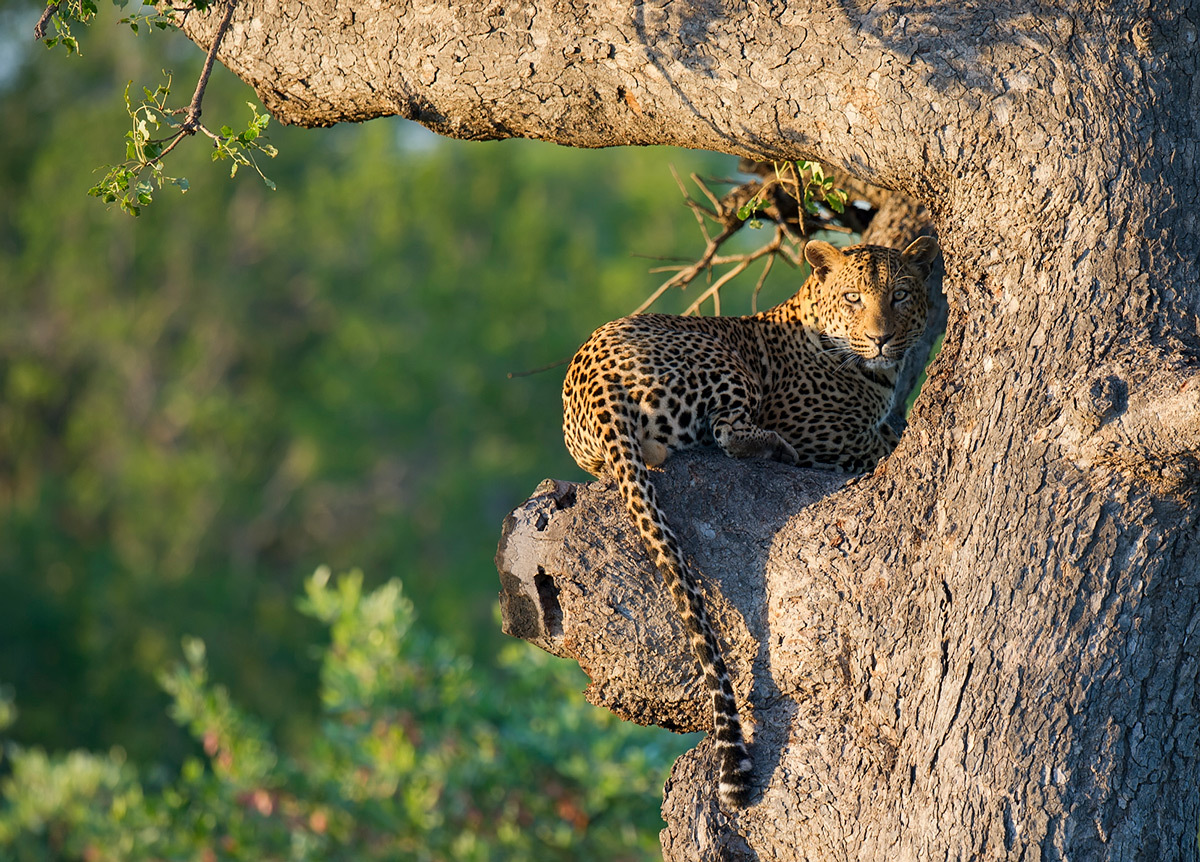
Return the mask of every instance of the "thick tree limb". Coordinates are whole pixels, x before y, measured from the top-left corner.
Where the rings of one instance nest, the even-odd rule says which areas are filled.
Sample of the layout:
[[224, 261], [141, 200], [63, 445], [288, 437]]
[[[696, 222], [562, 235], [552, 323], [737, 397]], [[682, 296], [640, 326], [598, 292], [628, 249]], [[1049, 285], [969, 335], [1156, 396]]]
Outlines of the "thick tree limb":
[[[482, 2], [358, 4], [339, 0], [314, 0], [282, 6], [268, 0], [240, 2], [221, 60], [254, 87], [273, 116], [286, 123], [322, 125], [394, 114], [419, 121], [441, 134], [468, 139], [530, 137], [583, 147], [654, 143], [713, 150], [771, 159], [823, 157], [883, 186], [896, 186], [929, 161], [958, 157], [958, 147], [927, 151], [922, 163], [895, 142], [916, 137], [933, 140], [935, 131], [959, 114], [977, 116], [982, 96], [962, 89], [957, 63], [970, 62], [986, 92], [1002, 94], [1018, 72], [1045, 86], [1069, 70], [1046, 64], [1044, 28], [1084, 26], [1074, 12], [1031, 17], [1025, 4], [992, 5], [973, 13], [954, 8], [917, 10], [877, 4], [861, 11], [850, 4], [812, 2], [776, 11], [725, 3], [530, 3], [519, 5]], [[215, 16], [190, 15], [183, 28], [199, 45], [211, 44]], [[991, 49], [985, 59], [975, 47], [982, 36]]]
[[[664, 508], [693, 557], [722, 638], [743, 710], [751, 715], [758, 795], [755, 806], [737, 815], [717, 809], [714, 759], [707, 741], [676, 763], [664, 802], [663, 858], [680, 862], [779, 859], [925, 859], [947, 843], [971, 850], [969, 858], [1001, 858], [1013, 839], [1004, 829], [1054, 833], [1056, 808], [1071, 782], [1089, 788], [1073, 805], [1086, 807], [1110, 859], [1189, 858], [1183, 845], [1160, 846], [1152, 857], [1137, 855], [1158, 828], [1143, 815], [1134, 817], [1115, 773], [1147, 775], [1196, 752], [1197, 715], [1149, 716], [1122, 700], [1125, 674], [1136, 673], [1147, 687], [1144, 705], [1167, 693], [1186, 711], [1197, 702], [1194, 676], [1152, 661], [1168, 642], [1175, 662], [1196, 662], [1193, 648], [1165, 630], [1142, 628], [1135, 644], [1127, 644], [1121, 629], [1161, 608], [1181, 621], [1190, 617], [1190, 592], [1200, 588], [1200, 559], [1149, 589], [1128, 574], [1130, 551], [1117, 551], [1098, 500], [1089, 552], [1111, 563], [1074, 572], [1048, 597], [1041, 586], [999, 599], [986, 582], [963, 587], [949, 574], [940, 580], [919, 560], [910, 571], [867, 540], [868, 514], [854, 503], [870, 480], [803, 471], [768, 462], [735, 461], [715, 452], [687, 452], [669, 459], [654, 477]], [[632, 720], [683, 730], [703, 729], [709, 720], [694, 665], [661, 579], [654, 573], [611, 482], [584, 486], [545, 482], [536, 496], [506, 521], [498, 555], [506, 631], [578, 661], [592, 678], [588, 699]], [[977, 758], [1004, 772], [1001, 806], [983, 829], [959, 813], [926, 808], [924, 787], [943, 768], [959, 774]], [[1054, 748], [1070, 755], [1046, 771], [1027, 758], [1032, 741], [1005, 736], [1012, 724], [1052, 735]], [[1005, 632], [980, 641], [998, 645], [995, 653], [964, 652], [963, 627], [997, 627]], [[1130, 734], [1154, 743], [1131, 760], [1120, 740]], [[1090, 582], [1113, 579], [1108, 608]], [[909, 800], [866, 813], [859, 807], [874, 799]], [[1043, 703], [1033, 693], [1051, 685], [1063, 700]], [[1090, 615], [1070, 610], [1081, 600], [1094, 602]], [[1148, 810], [1171, 817], [1162, 798]], [[1044, 627], [1044, 612], [1058, 620], [1057, 632]], [[1083, 717], [1098, 711], [1104, 719], [1094, 728]], [[1195, 848], [1193, 828], [1178, 839]], [[1193, 813], [1196, 799], [1176, 802]], [[1051, 684], [1064, 671], [1071, 683]]]
[[[575, 484], [547, 481], [505, 521], [497, 557], [503, 589], [501, 597], [505, 633], [530, 641], [556, 655], [577, 660], [593, 680], [587, 691], [588, 700], [633, 721], [684, 731], [710, 729], [712, 715], [675, 610], [623, 508], [612, 483]], [[772, 540], [793, 511], [818, 500], [847, 480], [834, 474], [779, 469], [778, 465], [758, 461], [737, 463], [721, 456], [687, 453], [671, 459], [658, 484], [672, 502], [667, 513], [687, 547], [695, 550], [696, 569], [709, 589], [710, 609], [728, 644], [726, 660], [738, 681], [735, 686], [744, 700], [754, 684], [753, 665], [764, 641], [764, 571]]]

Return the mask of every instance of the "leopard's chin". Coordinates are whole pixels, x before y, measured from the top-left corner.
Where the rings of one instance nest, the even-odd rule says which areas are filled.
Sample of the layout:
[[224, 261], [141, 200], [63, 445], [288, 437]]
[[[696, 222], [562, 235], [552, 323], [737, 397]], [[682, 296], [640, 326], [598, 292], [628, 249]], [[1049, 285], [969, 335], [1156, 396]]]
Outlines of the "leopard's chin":
[[890, 357], [882, 354], [874, 357], [868, 358], [860, 356], [860, 361], [863, 367], [875, 371], [881, 371], [893, 369], [898, 366], [902, 357]]

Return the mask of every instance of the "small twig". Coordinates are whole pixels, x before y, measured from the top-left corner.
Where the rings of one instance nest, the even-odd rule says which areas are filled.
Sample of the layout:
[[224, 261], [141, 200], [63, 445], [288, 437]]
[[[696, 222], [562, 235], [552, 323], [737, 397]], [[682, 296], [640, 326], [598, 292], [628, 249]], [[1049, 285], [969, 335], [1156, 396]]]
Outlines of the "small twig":
[[[767, 255], [768, 259], [757, 281], [752, 297], [752, 307], [756, 312], [758, 296], [778, 256], [790, 266], [799, 267], [803, 262], [803, 248], [809, 228], [854, 232], [850, 229], [804, 211], [803, 197], [807, 189], [805, 178], [790, 161], [781, 167], [777, 164], [765, 171], [754, 170], [760, 179], [739, 185], [721, 198], [717, 197], [696, 173], [689, 177], [711, 205], [711, 209], [693, 198], [673, 165], [670, 170], [686, 204], [693, 213], [705, 243], [704, 251], [695, 262], [685, 265], [666, 265], [653, 268], [652, 273], [673, 273], [633, 313], [643, 313], [673, 287], [685, 288], [702, 273], [706, 274], [707, 287], [683, 314], [694, 314], [709, 298], [713, 299], [715, 313], [720, 314], [719, 290], [758, 259]], [[718, 254], [722, 245], [752, 219], [739, 217], [749, 206], [762, 213], [765, 220], [776, 224], [775, 237], [750, 253], [724, 256]], [[715, 236], [710, 232], [708, 220], [718, 223], [722, 229]], [[732, 266], [717, 278], [714, 267]], [[792, 220], [799, 229], [799, 233], [791, 225]]]
[[701, 272], [710, 267], [716, 253], [724, 242], [737, 231], [737, 227], [727, 227], [715, 238], [706, 238], [706, 250], [695, 263], [682, 269], [674, 276], [665, 282], [645, 301], [632, 313], [636, 314], [642, 313], [663, 295], [671, 287], [687, 285]]
[[61, 6], [60, 2], [55, 2], [46, 6], [41, 15], [34, 28], [34, 36], [36, 40], [40, 41], [45, 38], [46, 26], [52, 16], [56, 14]]
[[219, 47], [230, 24], [236, 4], [236, 0], [229, 0], [225, 13], [218, 27], [209, 50], [191, 102], [187, 110], [187, 115], [181, 127], [191, 134], [200, 126], [199, 121], [203, 96], [209, 81]]
[[509, 379], [521, 378], [544, 372], [568, 363], [572, 357], [567, 357], [551, 363], [537, 368], [524, 371], [516, 372], [508, 372], [506, 376]]
[[689, 176], [694, 183], [698, 186], [705, 195], [709, 199], [717, 213], [718, 219], [723, 219], [725, 215], [720, 201], [712, 193], [703, 182], [697, 174], [693, 173]]
[[[733, 268], [719, 278], [683, 312], [683, 316], [691, 315], [698, 310], [704, 301], [711, 297], [716, 297], [720, 289], [727, 283], [746, 269], [751, 261], [743, 260]], [[715, 309], [719, 315], [719, 304]]]
[[[771, 270], [776, 259], [776, 255], [771, 255], [766, 258], [768, 259], [752, 293], [751, 312], [753, 314], [757, 313], [757, 303], [762, 288], [768, 275]], [[776, 241], [781, 242], [782, 226], [777, 226]]]
[[706, 241], [710, 241], [706, 223], [703, 216], [706, 214], [715, 220], [717, 218], [714, 213], [710, 213], [692, 199], [672, 163], [670, 170], [684, 198], [685, 203], [692, 211], [698, 223], [702, 234]]
[[783, 235], [778, 231], [772, 240], [748, 254], [726, 258], [713, 258], [713, 264], [733, 263], [737, 262], [735, 266], [715, 282], [683, 312], [685, 316], [697, 311], [703, 302], [711, 296], [715, 296], [723, 286], [746, 269], [752, 263], [763, 256], [767, 256], [770, 262], [782, 247]]
[[654, 261], [669, 261], [684, 264], [692, 259], [688, 257], [665, 255], [655, 255], [633, 252], [630, 257]]
[[160, 162], [181, 142], [184, 137], [193, 135], [199, 131], [217, 142], [221, 138], [207, 129], [199, 122], [202, 108], [202, 102], [212, 71], [220, 44], [230, 24], [237, 0], [229, 0], [225, 13], [218, 27], [206, 56], [205, 62], [190, 104], [186, 109], [186, 115], [183, 121], [177, 128], [177, 132], [153, 161]]
[[662, 284], [636, 309], [631, 313], [636, 314], [642, 313], [652, 305], [668, 290], [672, 287], [677, 286], [677, 281], [678, 277], [673, 277]]

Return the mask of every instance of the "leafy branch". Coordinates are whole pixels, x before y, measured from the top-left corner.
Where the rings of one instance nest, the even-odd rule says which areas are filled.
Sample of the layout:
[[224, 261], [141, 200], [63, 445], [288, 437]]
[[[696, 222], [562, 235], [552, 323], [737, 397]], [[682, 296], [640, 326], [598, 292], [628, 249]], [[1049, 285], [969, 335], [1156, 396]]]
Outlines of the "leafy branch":
[[[98, 12], [95, 0], [53, 0], [46, 5], [34, 28], [35, 40], [44, 42], [48, 49], [61, 44], [69, 54], [81, 54], [78, 42], [71, 30], [71, 22], [89, 25]], [[140, 6], [153, 10], [149, 13], [139, 12], [121, 19], [121, 23], [128, 24], [134, 33], [139, 32], [140, 25], [144, 23], [162, 29], [177, 27], [171, 15], [184, 14], [193, 10], [206, 11], [210, 5], [210, 0], [195, 0], [187, 4], [166, 6], [165, 10], [159, 6]], [[54, 24], [56, 36], [46, 37], [47, 26], [50, 22]], [[128, 4], [128, 0], [113, 0], [116, 5], [123, 8]]]
[[[228, 0], [209, 49], [190, 103], [184, 108], [171, 108], [168, 103], [173, 79], [171, 73], [164, 70], [165, 83], [152, 90], [143, 86], [143, 99], [135, 105], [130, 98], [131, 81], [124, 94], [127, 113], [132, 121], [132, 128], [126, 135], [126, 160], [116, 165], [105, 165], [106, 175], [87, 193], [108, 203], [117, 203], [122, 210], [136, 217], [143, 206], [151, 204], [155, 190], [172, 184], [185, 193], [189, 188], [187, 178], [170, 176], [164, 172], [164, 160], [184, 138], [200, 133], [213, 141], [213, 161], [226, 160], [231, 162], [231, 177], [236, 176], [240, 167], [252, 167], [270, 189], [276, 186], [262, 171], [256, 159], [258, 153], [274, 159], [277, 149], [266, 142], [265, 132], [270, 118], [250, 102], [251, 119], [240, 133], [226, 125], [215, 133], [201, 122], [202, 103], [220, 45], [231, 23], [237, 0]], [[62, 43], [70, 53], [79, 53], [78, 42], [69, 30], [71, 21], [89, 24], [98, 10], [94, 0], [65, 0], [47, 5], [34, 29], [35, 36], [50, 46]], [[171, 16], [210, 8], [210, 0], [194, 0], [188, 4], [148, 13], [136, 13], [120, 20], [137, 33], [142, 25], [164, 29], [177, 26]], [[51, 21], [55, 24], [56, 36], [45, 38], [46, 24]], [[121, 7], [128, 0], [114, 0]]]
[[[194, 2], [182, 5], [169, 5], [164, 4], [146, 5], [141, 5], [138, 12], [120, 19], [120, 23], [128, 25], [135, 34], [140, 33], [140, 28], [143, 24], [162, 30], [178, 28], [173, 16], [183, 15], [191, 11], [207, 11], [211, 4], [210, 0], [194, 0]], [[123, 8], [127, 5], [128, 0], [113, 0], [117, 5]], [[149, 9], [149, 12], [142, 12], [141, 9]]]
[[[34, 28], [35, 39], [44, 42], [49, 49], [59, 44], [64, 47], [69, 55], [80, 53], [77, 39], [73, 36], [70, 25], [72, 21], [88, 25], [98, 10], [94, 0], [66, 0], [66, 2], [51, 2], [45, 8]], [[46, 37], [46, 26], [52, 22], [55, 27], [56, 36]]]
[[823, 167], [819, 162], [805, 161], [794, 162], [770, 163], [774, 174], [764, 179], [757, 193], [738, 210], [739, 219], [748, 219], [759, 210], [769, 205], [772, 193], [778, 188], [783, 190], [802, 206], [804, 212], [810, 215], [819, 215], [822, 203], [835, 213], [844, 213], [848, 195], [843, 189], [834, 187], [834, 178], [825, 174]]
[[[642, 313], [672, 288], [685, 288], [704, 273], [708, 282], [707, 288], [683, 313], [687, 315], [698, 313], [704, 302], [712, 300], [714, 314], [720, 315], [720, 290], [753, 264], [766, 258], [753, 292], [752, 309], [756, 310], [759, 293], [777, 258], [796, 268], [801, 264], [805, 236], [817, 230], [828, 230], [848, 233], [861, 231], [862, 226], [846, 208], [848, 193], [816, 162], [753, 163], [744, 160], [739, 166], [741, 170], [756, 174], [760, 178], [738, 185], [719, 199], [699, 176], [692, 174], [690, 178], [707, 200], [708, 206], [691, 197], [679, 176], [674, 175], [686, 204], [692, 210], [705, 243], [705, 249], [693, 263], [655, 268], [651, 272], [674, 272], [633, 313]], [[775, 223], [772, 239], [751, 251], [738, 254], [720, 254], [721, 247], [745, 226], [761, 227], [763, 217]], [[714, 281], [715, 268], [727, 267]], [[715, 223], [717, 230], [710, 229], [710, 223]]]

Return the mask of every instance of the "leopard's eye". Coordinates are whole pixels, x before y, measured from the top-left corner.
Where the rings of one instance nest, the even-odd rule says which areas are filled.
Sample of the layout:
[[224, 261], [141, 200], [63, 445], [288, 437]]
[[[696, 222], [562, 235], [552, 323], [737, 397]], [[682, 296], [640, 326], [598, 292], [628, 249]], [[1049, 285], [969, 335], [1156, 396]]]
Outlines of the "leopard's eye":
[[856, 304], [860, 302], [862, 296], [857, 292], [847, 292], [843, 294], [843, 299], [849, 304]]
[[901, 289], [902, 290], [895, 290], [892, 295], [893, 302], [901, 302], [909, 297], [909, 291]]

